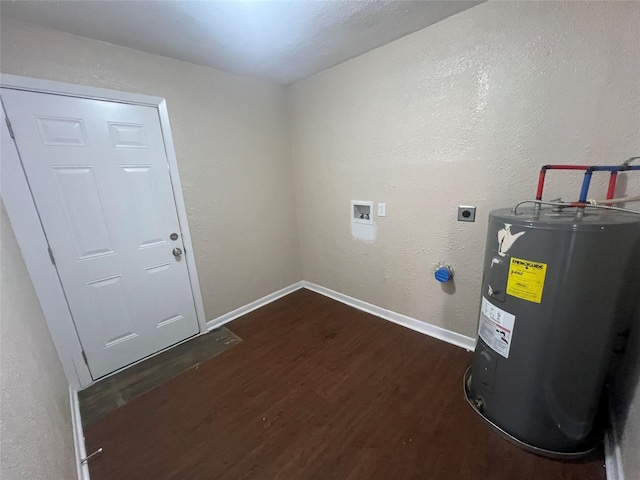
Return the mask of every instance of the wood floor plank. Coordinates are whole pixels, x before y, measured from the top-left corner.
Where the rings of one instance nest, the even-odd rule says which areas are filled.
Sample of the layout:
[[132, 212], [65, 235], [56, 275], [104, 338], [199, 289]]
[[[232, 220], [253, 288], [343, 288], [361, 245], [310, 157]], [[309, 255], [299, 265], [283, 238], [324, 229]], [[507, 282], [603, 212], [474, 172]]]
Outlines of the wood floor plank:
[[84, 429], [88, 452], [103, 446], [104, 452], [90, 462], [91, 480], [118, 479], [250, 479], [325, 480], [329, 479], [512, 480], [605, 480], [601, 450], [583, 461], [569, 463], [545, 459], [522, 451], [494, 434], [467, 404], [462, 395], [462, 375], [473, 358], [468, 352], [393, 324], [303, 289], [232, 322], [228, 327], [243, 339], [242, 343], [159, 386]]
[[154, 356], [113, 375], [99, 381], [78, 393], [81, 416], [84, 428], [101, 417], [125, 405], [129, 402], [191, 368], [196, 368], [200, 362], [205, 361], [222, 352], [243, 340], [225, 327], [221, 327], [210, 332], [206, 335], [197, 336], [169, 350]]

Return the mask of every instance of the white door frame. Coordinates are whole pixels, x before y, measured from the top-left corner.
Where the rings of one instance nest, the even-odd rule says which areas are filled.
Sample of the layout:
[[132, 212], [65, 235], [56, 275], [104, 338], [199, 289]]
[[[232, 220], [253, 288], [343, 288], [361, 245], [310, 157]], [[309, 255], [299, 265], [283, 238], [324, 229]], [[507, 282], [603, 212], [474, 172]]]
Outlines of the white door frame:
[[[58, 354], [68, 381], [77, 390], [94, 383], [83, 357], [82, 347], [56, 270], [49, 257], [48, 244], [39, 217], [17, 150], [6, 125], [1, 125], [1, 144], [0, 193], [7, 212]], [[152, 107], [157, 109], [169, 166], [169, 172], [185, 251], [185, 257], [199, 326], [200, 334], [207, 333], [207, 326], [182, 190], [166, 104], [164, 98], [11, 75], [0, 73], [0, 86], [11, 89], [61, 95]]]

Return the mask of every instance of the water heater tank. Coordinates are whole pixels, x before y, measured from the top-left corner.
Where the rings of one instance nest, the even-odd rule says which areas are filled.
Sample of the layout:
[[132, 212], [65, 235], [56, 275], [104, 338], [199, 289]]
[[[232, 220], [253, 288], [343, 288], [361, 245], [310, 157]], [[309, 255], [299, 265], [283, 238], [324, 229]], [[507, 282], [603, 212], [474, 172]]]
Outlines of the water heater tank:
[[545, 209], [514, 214], [510, 209], [491, 211], [487, 236], [477, 343], [472, 366], [465, 376], [465, 392], [470, 404], [500, 433], [529, 450], [550, 456], [575, 457], [590, 451], [603, 437], [598, 414], [606, 375], [612, 358], [616, 337], [640, 310], [640, 215], [587, 208], [582, 219], [574, 213]]

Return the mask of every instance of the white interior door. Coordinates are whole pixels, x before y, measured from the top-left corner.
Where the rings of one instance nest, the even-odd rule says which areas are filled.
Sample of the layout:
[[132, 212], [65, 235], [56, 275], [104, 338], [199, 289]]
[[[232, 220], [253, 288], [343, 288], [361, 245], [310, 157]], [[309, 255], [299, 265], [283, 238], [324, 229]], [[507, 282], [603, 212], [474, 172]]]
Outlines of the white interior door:
[[177, 249], [184, 249], [157, 109], [152, 107], [7, 89], [2, 88], [2, 101], [13, 128], [16, 143], [67, 300], [93, 379], [98, 378], [191, 336], [199, 330], [186, 262]]

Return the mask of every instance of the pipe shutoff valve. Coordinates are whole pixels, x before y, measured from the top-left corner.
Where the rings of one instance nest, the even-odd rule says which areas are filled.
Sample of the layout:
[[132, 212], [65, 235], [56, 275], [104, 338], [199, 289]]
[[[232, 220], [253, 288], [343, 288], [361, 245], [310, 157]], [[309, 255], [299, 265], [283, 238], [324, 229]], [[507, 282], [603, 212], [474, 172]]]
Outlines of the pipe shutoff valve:
[[453, 279], [454, 274], [454, 270], [451, 266], [444, 263], [445, 262], [441, 262], [434, 268], [434, 276], [436, 280], [442, 283], [445, 283]]

